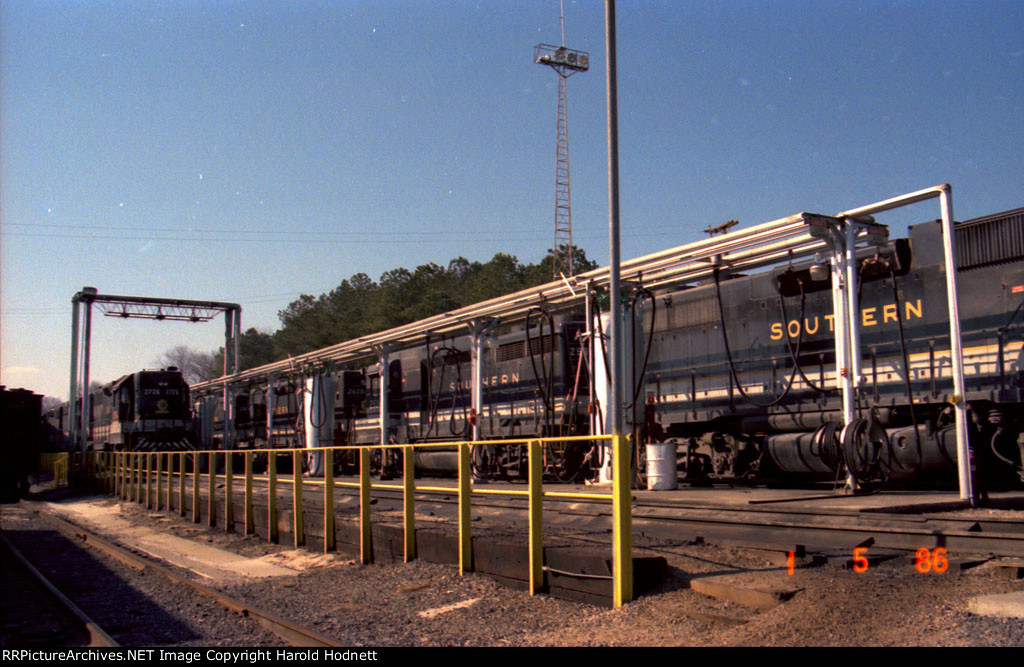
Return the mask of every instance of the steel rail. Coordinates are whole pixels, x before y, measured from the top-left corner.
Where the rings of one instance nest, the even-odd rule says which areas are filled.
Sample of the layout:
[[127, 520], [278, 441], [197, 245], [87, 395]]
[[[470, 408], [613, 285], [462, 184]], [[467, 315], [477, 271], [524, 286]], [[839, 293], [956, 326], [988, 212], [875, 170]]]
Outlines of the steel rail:
[[10, 541], [1, 531], [0, 539], [11, 554], [55, 603], [62, 614], [70, 620], [77, 630], [88, 636], [89, 640], [88, 647], [120, 647], [118, 643], [39, 571]]
[[[846, 510], [771, 510], [767, 508], [683, 506], [655, 503], [649, 504], [634, 497], [633, 506], [634, 525], [642, 523], [646, 532], [663, 537], [679, 537], [678, 530], [683, 523], [707, 542], [762, 548], [789, 542], [820, 547], [844, 548], [871, 538], [875, 547], [909, 550], [925, 547], [944, 546], [952, 553], [991, 553], [1004, 556], [1024, 556], [1024, 531], [1004, 532], [1020, 525], [1014, 522], [956, 517], [915, 517], [874, 512], [869, 513]], [[567, 504], [596, 506], [583, 515], [593, 518], [611, 518], [611, 512], [606, 500], [575, 497], [571, 499], [553, 499], [557, 505], [545, 509], [545, 516], [579, 517], [581, 508], [566, 508]], [[527, 511], [516, 493], [504, 501], [474, 502], [474, 508]], [[826, 524], [793, 520], [793, 516], [848, 519], [855, 518], [861, 520], [854, 523]], [[392, 496], [389, 488], [379, 488], [373, 496], [389, 501], [400, 502], [400, 498]], [[444, 505], [457, 505], [457, 499], [433, 497], [422, 501]], [[657, 511], [671, 508], [686, 513], [674, 517]], [[954, 528], [944, 527], [941, 523], [960, 524]], [[458, 489], [444, 489], [453, 497]], [[748, 539], [744, 538], [744, 531], [752, 531]], [[771, 514], [784, 518], [778, 519], [765, 516]], [[344, 496], [354, 495], [347, 491], [341, 491]], [[886, 522], [910, 525], [885, 525]], [[549, 532], [557, 529], [549, 523]], [[712, 516], [716, 513], [735, 516]], [[769, 540], [767, 536], [776, 536], [777, 540]]]
[[312, 647], [337, 647], [345, 645], [314, 631], [304, 628], [272, 613], [227, 595], [215, 589], [193, 581], [165, 566], [139, 556], [75, 524], [55, 516], [30, 504], [22, 502], [22, 504], [46, 520], [67, 530], [72, 531], [86, 542], [129, 566], [150, 568], [172, 581], [183, 584], [203, 595], [210, 597], [229, 610], [247, 615], [281, 638], [295, 646]]
[[[753, 515], [770, 515], [849, 518], [873, 524], [885, 521], [910, 524], [948, 524], [965, 526], [964, 530], [992, 536], [991, 530], [1019, 529], [1019, 535], [1024, 539], [1024, 524], [1014, 519], [959, 517], [937, 515], [927, 516], [883, 511], [868, 511], [833, 508], [820, 509], [802, 508], [789, 508], [782, 510], [760, 504], [745, 506], [724, 506], [644, 499], [633, 496], [634, 509], [666, 509], [693, 512], [726, 512]], [[564, 503], [608, 504], [612, 497], [610, 493], [594, 493], [567, 491], [543, 491], [542, 496], [547, 499]], [[413, 492], [423, 501], [429, 502], [437, 495], [453, 495], [459, 493], [456, 486], [424, 486], [414, 486]], [[472, 488], [473, 495], [486, 496], [490, 495], [524, 499], [530, 494], [526, 489]], [[389, 500], [400, 499], [401, 493], [395, 495], [389, 492], [401, 492], [405, 487], [400, 484], [376, 483], [369, 486], [376, 496]], [[358, 493], [351, 493], [346, 489], [359, 489], [359, 481], [348, 481], [343, 477], [334, 477], [334, 485], [343, 495], [357, 497]], [[504, 503], [474, 502], [474, 507], [521, 509], [526, 507]], [[321, 487], [326, 483], [322, 478], [303, 478], [302, 486]], [[269, 478], [262, 475], [252, 475], [252, 481], [265, 486]], [[287, 477], [276, 479], [279, 485], [288, 485], [294, 482]], [[785, 501], [817, 500], [821, 495], [805, 499], [789, 498]], [[854, 499], [858, 496], [827, 496], [836, 499]], [[966, 508], [967, 504], [962, 501], [952, 503], [959, 508]], [[407, 448], [409, 445], [391, 445], [386, 448]], [[224, 480], [225, 474], [215, 474], [215, 479]], [[455, 503], [451, 500], [436, 500], [442, 503]], [[1015, 537], [1018, 533], [1011, 530], [1010, 535]], [[305, 450], [282, 450], [288, 452]]]
[[[734, 534], [738, 528], [796, 536], [799, 543], [823, 545], [822, 536], [855, 536], [859, 541], [873, 536], [878, 547], [905, 549], [918, 548], [930, 542], [966, 553], [990, 552], [1010, 556], [1024, 556], [1024, 530], [1012, 531], [1022, 525], [1012, 520], [937, 516], [929, 517], [901, 514], [835, 509], [788, 508], [784, 510], [758, 506], [708, 506], [643, 500], [633, 496], [634, 520], [648, 524], [672, 525], [676, 531], [680, 524], [689, 524], [702, 530], [701, 537], [712, 543], [717, 538], [706, 529], [718, 525], [730, 544], [743, 544], [750, 547], [765, 546], [759, 539], [739, 540]], [[548, 515], [578, 516], [583, 507], [589, 505], [596, 509], [582, 513], [592, 518], [611, 517], [610, 495], [567, 492], [543, 492], [544, 500], [554, 504], [544, 512]], [[474, 489], [473, 495], [504, 496], [504, 499], [474, 501], [473, 508], [523, 511], [528, 509], [523, 501], [528, 492], [516, 489]], [[420, 502], [457, 506], [458, 487], [425, 486], [414, 489]], [[401, 484], [373, 484], [373, 497], [401, 503]], [[344, 481], [340, 478], [334, 483], [341, 496], [358, 498], [359, 483]], [[857, 520], [851, 523], [829, 524], [793, 520], [801, 515], [808, 518]], [[658, 510], [675, 510], [685, 513], [677, 516], [662, 515]], [[323, 485], [323, 480], [304, 480], [304, 484]], [[254, 481], [266, 481], [254, 476]]]

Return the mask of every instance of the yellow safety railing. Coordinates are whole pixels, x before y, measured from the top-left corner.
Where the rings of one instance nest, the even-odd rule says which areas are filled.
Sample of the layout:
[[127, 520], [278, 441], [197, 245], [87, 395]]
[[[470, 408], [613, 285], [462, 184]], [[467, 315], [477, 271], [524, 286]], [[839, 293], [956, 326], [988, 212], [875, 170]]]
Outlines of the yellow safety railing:
[[[374, 445], [262, 450], [206, 450], [168, 453], [94, 452], [88, 467], [100, 489], [124, 499], [152, 506], [151, 477], [156, 471], [155, 506], [159, 510], [162, 492], [161, 471], [167, 470], [166, 510], [172, 510], [173, 486], [178, 481], [178, 513], [185, 515], [185, 475], [192, 474], [192, 522], [200, 523], [200, 460], [207, 455], [208, 525], [216, 526], [216, 479], [224, 479], [224, 522], [226, 530], [233, 530], [233, 479], [236, 456], [242, 456], [244, 473], [244, 534], [254, 534], [253, 479], [265, 480], [268, 487], [268, 540], [278, 542], [277, 484], [285, 481], [277, 478], [277, 456], [292, 454], [293, 532], [295, 547], [304, 545], [303, 484], [323, 485], [324, 551], [335, 550], [334, 509], [334, 486], [357, 488], [359, 500], [359, 555], [361, 564], [372, 562], [371, 490], [400, 490], [403, 494], [404, 561], [416, 559], [414, 493], [457, 493], [458, 550], [460, 575], [472, 569], [471, 511], [473, 494], [482, 495], [528, 496], [529, 591], [532, 596], [541, 590], [543, 579], [543, 498], [598, 500], [611, 501], [613, 528], [613, 598], [616, 608], [632, 599], [632, 538], [630, 454], [628, 436], [603, 435], [414, 444]], [[613, 480], [611, 493], [581, 493], [543, 490], [543, 445], [548, 442], [601, 441], [612, 442]], [[472, 488], [471, 457], [472, 446], [526, 445], [528, 449], [527, 490]], [[458, 455], [457, 487], [416, 486], [414, 451], [421, 448], [456, 448]], [[402, 484], [371, 484], [370, 450], [402, 449], [403, 475]], [[335, 451], [357, 450], [359, 455], [359, 481], [335, 481], [333, 467]], [[302, 477], [302, 455], [320, 452], [323, 456], [323, 481]], [[268, 454], [266, 476], [257, 478], [253, 473], [253, 454]], [[224, 475], [216, 475], [218, 456], [226, 455]], [[186, 470], [187, 457], [191, 459], [191, 471]]]
[[68, 486], [69, 455], [66, 451], [62, 453], [43, 453], [39, 455], [39, 470], [44, 471], [53, 471], [53, 478], [55, 487]]

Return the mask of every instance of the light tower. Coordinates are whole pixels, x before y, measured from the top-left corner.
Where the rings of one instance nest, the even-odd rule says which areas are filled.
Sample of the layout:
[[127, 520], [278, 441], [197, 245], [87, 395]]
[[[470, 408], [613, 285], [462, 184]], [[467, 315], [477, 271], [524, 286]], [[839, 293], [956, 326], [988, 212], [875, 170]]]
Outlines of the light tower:
[[573, 74], [587, 71], [589, 67], [589, 53], [565, 48], [564, 2], [560, 4], [561, 46], [538, 44], [533, 49], [533, 62], [551, 67], [558, 76], [558, 93], [555, 208], [553, 254], [553, 279], [558, 279], [560, 275], [573, 276], [572, 251], [572, 226], [566, 92], [566, 79]]

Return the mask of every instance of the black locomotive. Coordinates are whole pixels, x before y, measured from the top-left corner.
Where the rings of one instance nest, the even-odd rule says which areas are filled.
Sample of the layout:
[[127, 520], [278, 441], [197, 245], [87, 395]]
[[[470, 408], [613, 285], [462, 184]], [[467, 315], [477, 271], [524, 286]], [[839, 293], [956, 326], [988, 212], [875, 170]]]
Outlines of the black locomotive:
[[[87, 395], [87, 407], [90, 411], [87, 448], [98, 451], [187, 451], [195, 448], [195, 433], [192, 419], [189, 388], [178, 368], [171, 367], [163, 370], [145, 370], [126, 375]], [[54, 433], [58, 433], [66, 441], [70, 435], [69, 404], [65, 403], [47, 413], [47, 420]], [[81, 418], [81, 403], [76, 408], [76, 421]]]

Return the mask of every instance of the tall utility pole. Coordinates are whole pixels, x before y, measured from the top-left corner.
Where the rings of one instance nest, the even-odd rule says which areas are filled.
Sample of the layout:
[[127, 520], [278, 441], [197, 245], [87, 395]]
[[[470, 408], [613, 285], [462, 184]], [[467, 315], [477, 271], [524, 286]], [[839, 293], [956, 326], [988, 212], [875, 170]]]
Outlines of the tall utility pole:
[[560, 275], [573, 276], [572, 249], [572, 226], [566, 88], [566, 79], [573, 74], [587, 71], [589, 67], [589, 53], [566, 48], [565, 41], [564, 0], [560, 3], [561, 45], [557, 47], [545, 44], [536, 45], [533, 52], [534, 62], [551, 67], [558, 76], [558, 98], [554, 234], [553, 249], [553, 279], [558, 279]]

